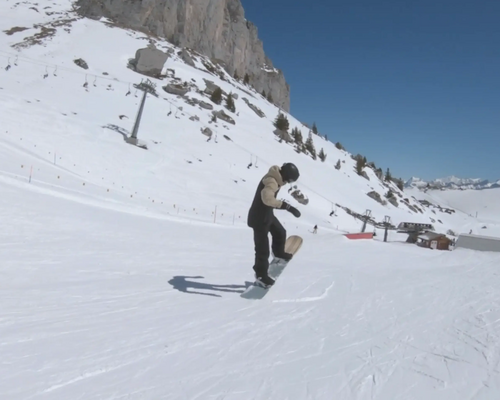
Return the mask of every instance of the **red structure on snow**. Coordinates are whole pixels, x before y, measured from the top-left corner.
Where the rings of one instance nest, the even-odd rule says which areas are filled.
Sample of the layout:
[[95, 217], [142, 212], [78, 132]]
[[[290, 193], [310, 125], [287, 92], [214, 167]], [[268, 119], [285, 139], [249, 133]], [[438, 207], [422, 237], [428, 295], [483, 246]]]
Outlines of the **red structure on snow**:
[[349, 239], [353, 240], [358, 239], [373, 239], [373, 232], [363, 232], [359, 233], [349, 233], [344, 235]]

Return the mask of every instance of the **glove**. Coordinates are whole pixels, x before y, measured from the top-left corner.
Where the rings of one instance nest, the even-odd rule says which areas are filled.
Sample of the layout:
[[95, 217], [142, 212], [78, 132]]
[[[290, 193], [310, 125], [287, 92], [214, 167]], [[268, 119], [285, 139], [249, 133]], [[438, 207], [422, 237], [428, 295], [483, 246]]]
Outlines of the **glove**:
[[301, 215], [300, 211], [286, 202], [284, 201], [283, 201], [281, 206], [280, 209], [282, 209], [286, 210], [291, 213], [297, 218], [299, 218]]

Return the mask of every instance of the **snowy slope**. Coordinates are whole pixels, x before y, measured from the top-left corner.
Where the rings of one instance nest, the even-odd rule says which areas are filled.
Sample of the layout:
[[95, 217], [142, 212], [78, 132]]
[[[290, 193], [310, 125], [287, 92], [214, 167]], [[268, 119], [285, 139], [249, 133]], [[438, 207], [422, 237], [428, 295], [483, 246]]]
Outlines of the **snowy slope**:
[[[138, 136], [150, 146], [147, 153], [124, 143], [122, 133], [131, 133], [141, 94], [134, 89], [133, 83], [139, 83], [144, 77], [125, 67], [137, 49], [148, 44], [144, 35], [111, 27], [106, 23], [77, 18], [74, 14], [58, 14], [56, 8], [69, 9], [67, 1], [52, 4], [48, 15], [29, 9], [30, 4], [7, 1], [1, 5], [3, 15], [9, 15], [3, 21], [2, 31], [8, 31], [14, 27], [30, 27], [43, 21], [51, 29], [56, 29], [55, 33], [40, 44], [17, 50], [11, 48], [41, 32], [41, 28], [32, 28], [1, 37], [3, 58], [12, 68], [2, 72], [1, 95], [3, 129], [0, 138], [1, 145], [10, 156], [1, 170], [24, 179], [28, 177], [28, 167], [35, 166], [34, 181], [56, 186], [66, 180], [77, 186], [87, 181], [87, 186], [74, 189], [86, 196], [90, 194], [90, 185], [107, 201], [115, 201], [119, 198], [124, 207], [136, 208], [136, 198], [156, 200], [149, 208], [154, 213], [172, 212], [174, 203], [186, 216], [210, 221], [216, 206], [219, 213], [243, 222], [257, 181], [271, 165], [289, 161], [297, 164], [301, 172], [299, 187], [310, 199], [309, 205], [303, 208], [304, 218], [292, 223], [351, 231], [358, 231], [362, 224], [339, 208], [336, 217], [329, 216], [337, 203], [362, 215], [369, 208], [375, 220], [380, 221], [388, 214], [395, 224], [409, 219], [414, 222], [430, 222], [435, 215], [411, 211], [401, 200], [406, 197], [411, 206], [418, 204], [411, 197], [400, 194], [395, 185], [384, 186], [369, 167], [365, 169], [370, 181], [354, 173], [354, 162], [349, 153], [336, 149], [334, 145], [317, 136], [313, 137], [317, 151], [324, 147], [328, 159], [323, 163], [303, 154], [297, 154], [292, 146], [279, 142], [273, 133], [273, 121], [279, 110], [256, 93], [229, 78], [227, 82], [206, 71], [198, 57], [199, 69], [190, 67], [176, 57], [168, 59], [164, 69], [175, 69], [175, 77], [205, 90], [204, 78], [219, 84], [225, 91], [239, 94], [236, 103], [235, 126], [224, 123], [210, 124], [211, 113], [161, 90], [172, 79], [156, 80], [159, 97], [149, 96]], [[367, 193], [375, 190], [383, 199], [389, 188], [400, 195], [398, 208], [389, 203], [384, 206], [368, 197]], [[259, 118], [243, 101], [244, 96], [266, 114], [266, 118]], [[217, 140], [208, 141], [199, 131], [208, 127], [216, 133]], [[290, 128], [299, 127], [306, 139], [307, 131], [293, 116], [289, 116]], [[90, 70], [83, 70], [72, 62], [80, 57], [88, 63]], [[193, 88], [188, 97], [210, 101]], [[172, 46], [167, 43], [157, 42], [157, 47], [167, 50]], [[340, 171], [333, 168], [339, 159], [343, 162]], [[280, 196], [290, 199], [284, 189]], [[191, 116], [199, 117], [200, 121], [190, 121]], [[166, 207], [155, 207], [162, 201]]]
[[402, 243], [354, 242], [325, 233], [307, 236], [305, 245], [264, 301], [250, 302], [238, 296], [251, 278], [249, 261], [253, 255], [250, 230], [193, 222], [189, 224], [116, 212], [31, 190], [27, 183], [3, 182], [0, 207], [3, 224], [0, 252], [2, 281], [0, 291], [0, 397], [13, 400], [30, 399], [275, 399], [496, 399], [500, 394], [498, 322], [500, 318], [499, 255], [460, 250], [449, 252], [430, 252]]
[[[332, 202], [362, 213], [369, 208], [377, 221], [389, 214], [393, 221], [434, 222], [439, 230], [464, 229], [483, 222], [469, 215], [477, 204], [488, 206], [490, 230], [500, 223], [494, 216], [497, 197], [462, 197], [437, 199], [417, 191], [401, 194], [424, 212], [414, 212], [403, 204], [382, 206], [365, 195], [374, 189], [382, 196], [389, 190], [367, 169], [370, 181], [356, 175], [351, 155], [314, 136], [317, 151], [323, 146], [329, 158], [322, 164], [277, 141], [271, 130], [278, 109], [236, 82], [225, 82], [205, 71], [189, 67], [176, 58], [166, 62], [176, 75], [204, 89], [204, 77], [238, 94], [236, 125], [210, 124], [210, 114], [162, 91], [168, 80], [157, 80], [159, 97], [148, 97], [139, 137], [149, 144], [147, 151], [126, 144], [120, 131], [131, 131], [140, 100], [129, 87], [142, 78], [124, 66], [145, 42], [143, 35], [84, 19], [55, 23], [56, 34], [39, 44], [18, 51], [10, 47], [39, 32], [48, 32], [32, 25], [75, 18], [67, 1], [58, 0], [46, 6], [4, 0], [0, 5], [0, 32], [22, 26], [30, 29], [0, 36], [0, 57], [12, 67], [0, 71], [0, 217], [2, 222], [0, 254], [0, 398], [12, 400], [123, 399], [497, 399], [500, 395], [498, 322], [500, 318], [499, 255], [458, 249], [452, 252], [434, 252], [403, 243], [405, 237], [392, 232], [388, 241], [348, 241], [341, 232], [359, 230], [362, 224], [340, 208], [331, 218]], [[298, 205], [283, 188], [281, 195], [299, 207], [304, 215], [299, 220], [284, 212], [278, 213], [289, 232], [305, 237], [304, 246], [264, 301], [247, 301], [238, 296], [252, 279], [253, 235], [244, 222], [257, 183], [270, 165], [295, 162], [302, 172], [298, 187], [311, 199], [307, 206]], [[417, 202], [413, 197], [459, 208], [451, 214]], [[259, 119], [241, 99], [245, 96], [267, 114]], [[207, 142], [200, 129], [208, 126], [215, 131], [218, 139]], [[74, 58], [85, 58], [91, 68], [86, 72], [72, 63]], [[339, 158], [345, 162], [339, 172], [333, 167]], [[308, 233], [315, 223], [320, 227], [318, 235]], [[289, 115], [291, 128], [301, 124]], [[194, 90], [189, 96], [208, 100]], [[201, 121], [188, 120], [196, 114]]]

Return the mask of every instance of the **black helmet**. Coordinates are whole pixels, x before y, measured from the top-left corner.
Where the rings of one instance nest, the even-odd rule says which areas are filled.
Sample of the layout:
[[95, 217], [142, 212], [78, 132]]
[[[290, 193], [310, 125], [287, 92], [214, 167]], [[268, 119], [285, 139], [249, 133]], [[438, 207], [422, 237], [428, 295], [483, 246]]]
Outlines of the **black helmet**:
[[298, 168], [292, 163], [286, 163], [284, 164], [283, 164], [280, 170], [281, 175], [285, 183], [291, 183], [297, 181], [300, 175], [299, 172]]

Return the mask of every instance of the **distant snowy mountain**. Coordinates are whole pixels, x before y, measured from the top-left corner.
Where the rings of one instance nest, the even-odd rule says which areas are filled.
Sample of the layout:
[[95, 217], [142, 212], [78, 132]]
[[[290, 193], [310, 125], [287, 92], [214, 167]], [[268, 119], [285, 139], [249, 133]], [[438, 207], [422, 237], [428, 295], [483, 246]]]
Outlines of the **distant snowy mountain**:
[[406, 181], [404, 187], [409, 188], [425, 188], [428, 184], [429, 183], [417, 177], [413, 177]]
[[404, 185], [407, 188], [417, 188], [423, 190], [442, 190], [449, 189], [454, 190], [479, 189], [496, 188], [500, 187], [500, 180], [493, 182], [479, 178], [460, 178], [453, 176], [443, 178], [439, 178], [431, 181], [426, 181], [417, 177], [410, 178]]
[[491, 184], [490, 188], [500, 188], [500, 180], [497, 180], [497, 181]]

